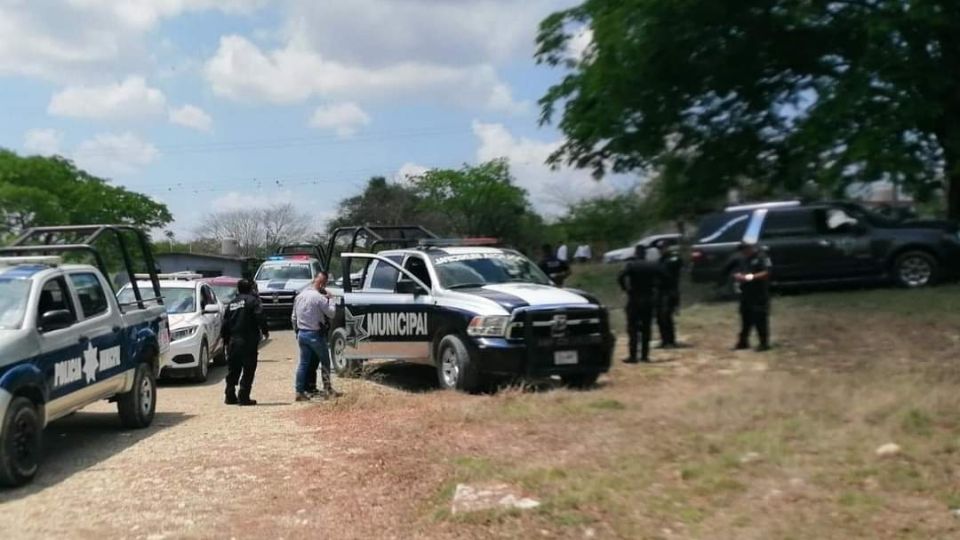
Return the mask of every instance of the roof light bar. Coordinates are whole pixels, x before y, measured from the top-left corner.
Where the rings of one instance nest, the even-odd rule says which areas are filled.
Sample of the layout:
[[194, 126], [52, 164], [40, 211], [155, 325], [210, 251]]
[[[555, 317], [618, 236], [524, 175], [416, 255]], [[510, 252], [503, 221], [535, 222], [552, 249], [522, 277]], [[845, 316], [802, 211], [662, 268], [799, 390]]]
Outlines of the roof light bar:
[[38, 265], [44, 265], [54, 267], [61, 265], [63, 261], [61, 256], [14, 256], [12, 257], [0, 257], [0, 265], [6, 266], [25, 265], [33, 264]]
[[496, 246], [501, 244], [500, 239], [492, 237], [470, 237], [468, 238], [434, 238], [420, 239], [418, 245], [424, 247], [455, 247], [460, 246], [467, 247], [490, 246]]
[[[204, 278], [203, 274], [187, 272], [178, 272], [176, 273], [165, 273], [157, 274], [157, 278], [161, 280], [173, 280], [190, 281]], [[134, 275], [134, 277], [139, 280], [150, 280], [150, 274], [145, 274], [139, 273]]]

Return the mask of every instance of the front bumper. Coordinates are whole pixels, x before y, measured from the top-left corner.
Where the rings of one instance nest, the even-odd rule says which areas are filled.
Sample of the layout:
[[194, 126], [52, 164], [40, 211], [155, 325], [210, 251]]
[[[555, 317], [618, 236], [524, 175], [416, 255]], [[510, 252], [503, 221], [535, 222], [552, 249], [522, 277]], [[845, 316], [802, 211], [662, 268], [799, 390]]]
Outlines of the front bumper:
[[169, 376], [176, 376], [181, 375], [188, 370], [192, 371], [199, 367], [199, 356], [203, 335], [202, 331], [198, 330], [194, 335], [188, 338], [171, 342], [167, 356], [168, 359], [161, 369], [160, 377]]
[[[607, 372], [611, 366], [615, 338], [611, 333], [596, 339], [565, 343], [561, 339], [549, 344], [544, 343], [528, 347], [524, 341], [510, 340], [503, 338], [475, 338], [470, 340], [468, 346], [481, 374], [504, 376], [518, 376], [534, 378], [562, 375]], [[576, 351], [576, 364], [557, 365], [555, 352]]]

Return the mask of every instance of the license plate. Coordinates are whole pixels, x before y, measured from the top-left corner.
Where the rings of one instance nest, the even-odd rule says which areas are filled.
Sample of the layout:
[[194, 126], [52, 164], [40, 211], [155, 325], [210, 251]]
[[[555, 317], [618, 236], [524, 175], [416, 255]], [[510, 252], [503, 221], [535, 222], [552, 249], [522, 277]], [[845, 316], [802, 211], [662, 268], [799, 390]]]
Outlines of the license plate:
[[578, 351], [554, 351], [554, 357], [555, 365], [573, 365], [578, 363]]

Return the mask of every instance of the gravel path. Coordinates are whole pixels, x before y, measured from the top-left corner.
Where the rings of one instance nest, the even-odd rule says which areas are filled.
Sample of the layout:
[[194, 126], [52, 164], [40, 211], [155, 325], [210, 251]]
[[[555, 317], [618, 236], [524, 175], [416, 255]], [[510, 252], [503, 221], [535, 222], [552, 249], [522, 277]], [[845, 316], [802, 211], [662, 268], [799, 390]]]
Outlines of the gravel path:
[[[20, 489], [0, 491], [0, 530], [2, 538], [169, 538], [254, 537], [237, 527], [252, 517], [251, 512], [274, 500], [288, 500], [305, 457], [316, 457], [323, 449], [308, 427], [296, 421], [294, 411], [319, 405], [292, 403], [296, 348], [292, 332], [275, 332], [262, 349], [253, 397], [261, 403], [256, 407], [233, 407], [222, 404], [224, 368], [214, 368], [206, 385], [173, 382], [161, 384], [156, 418], [149, 430], [121, 431], [113, 403], [99, 403], [50, 425], [45, 433], [46, 457], [40, 474], [31, 485]], [[312, 537], [309, 520], [302, 509], [293, 508], [288, 512], [259, 512], [257, 529], [276, 533], [269, 536]], [[341, 387], [352, 392], [371, 383], [342, 380]], [[393, 391], [376, 385], [376, 392]]]

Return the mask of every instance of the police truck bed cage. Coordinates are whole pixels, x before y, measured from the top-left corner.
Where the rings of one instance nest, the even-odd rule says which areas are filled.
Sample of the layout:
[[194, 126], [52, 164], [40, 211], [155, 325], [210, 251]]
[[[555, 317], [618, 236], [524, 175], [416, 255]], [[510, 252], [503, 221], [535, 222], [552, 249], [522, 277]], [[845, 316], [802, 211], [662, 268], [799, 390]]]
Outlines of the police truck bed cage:
[[306, 256], [314, 258], [320, 261], [322, 266], [326, 266], [326, 257], [322, 246], [308, 243], [300, 243], [281, 246], [277, 251], [275, 256], [285, 257], [296, 256]]
[[329, 266], [335, 254], [339, 238], [350, 238], [349, 245], [343, 247], [339, 252], [358, 252], [358, 241], [363, 240], [363, 249], [369, 252], [375, 252], [377, 248], [388, 246], [402, 248], [415, 246], [424, 239], [434, 239], [438, 237], [432, 232], [421, 225], [360, 225], [342, 227], [335, 229], [328, 240], [326, 254], [328, 258], [324, 267]]
[[[0, 248], [0, 256], [45, 256], [53, 254], [78, 253], [85, 253], [92, 256], [98, 269], [106, 276], [110, 275], [102, 254], [93, 244], [101, 239], [115, 240], [125, 267], [126, 275], [134, 292], [136, 303], [140, 308], [144, 308], [144, 299], [138, 286], [133, 263], [131, 248], [137, 248], [149, 272], [149, 278], [155, 291], [159, 291], [159, 281], [155, 271], [156, 267], [147, 237], [140, 229], [127, 225], [78, 225], [74, 226], [51, 226], [30, 228], [25, 231], [8, 246]], [[158, 296], [147, 300], [163, 304], [162, 299]], [[131, 233], [136, 240], [131, 246], [130, 238], [124, 238]]]

